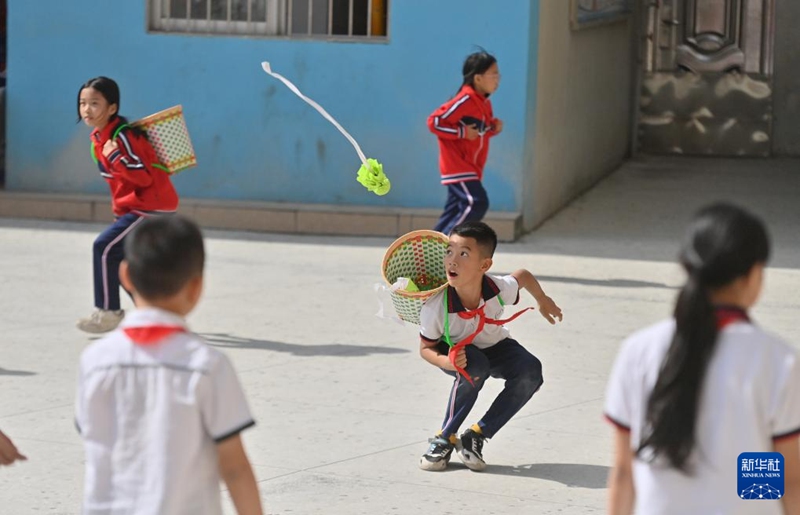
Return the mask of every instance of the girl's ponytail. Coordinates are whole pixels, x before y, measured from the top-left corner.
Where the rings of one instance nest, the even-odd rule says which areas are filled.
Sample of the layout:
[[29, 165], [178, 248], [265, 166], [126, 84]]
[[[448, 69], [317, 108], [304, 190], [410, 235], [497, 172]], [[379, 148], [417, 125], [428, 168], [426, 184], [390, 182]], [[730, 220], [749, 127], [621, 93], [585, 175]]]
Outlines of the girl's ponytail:
[[698, 410], [699, 396], [706, 370], [713, 354], [717, 337], [717, 331], [714, 310], [699, 274], [690, 275], [679, 295], [674, 312], [676, 331], [663, 363], [657, 380], [647, 404], [646, 426], [652, 430], [638, 448], [638, 454], [651, 447], [654, 455], [664, 454], [674, 468], [685, 471], [687, 462], [695, 443], [695, 421]]
[[769, 243], [766, 228], [760, 220], [741, 208], [729, 204], [719, 203], [701, 210], [692, 223], [681, 251], [680, 260], [689, 277], [679, 293], [674, 312], [676, 328], [669, 348], [663, 360], [659, 374], [647, 403], [643, 437], [637, 451], [639, 458], [650, 460], [664, 456], [673, 468], [690, 473], [689, 459], [695, 446], [695, 428], [706, 372], [715, 350], [718, 333], [715, 311], [710, 299], [711, 291], [726, 285], [750, 272], [756, 264], [765, 264], [769, 256]]

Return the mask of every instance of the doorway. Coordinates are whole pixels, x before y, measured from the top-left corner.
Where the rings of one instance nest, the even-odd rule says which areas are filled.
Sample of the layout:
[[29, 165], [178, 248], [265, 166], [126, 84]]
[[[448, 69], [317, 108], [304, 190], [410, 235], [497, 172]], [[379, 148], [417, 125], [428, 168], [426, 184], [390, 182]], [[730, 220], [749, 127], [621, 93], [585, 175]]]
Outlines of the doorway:
[[[774, 143], [775, 57], [776, 0], [653, 0], [639, 15], [641, 70], [641, 86], [638, 91], [637, 150], [645, 153], [730, 156], [772, 156]], [[796, 0], [778, 0], [782, 9], [799, 10]], [[800, 38], [793, 35], [786, 38], [798, 42]], [[800, 104], [795, 113], [800, 122]]]

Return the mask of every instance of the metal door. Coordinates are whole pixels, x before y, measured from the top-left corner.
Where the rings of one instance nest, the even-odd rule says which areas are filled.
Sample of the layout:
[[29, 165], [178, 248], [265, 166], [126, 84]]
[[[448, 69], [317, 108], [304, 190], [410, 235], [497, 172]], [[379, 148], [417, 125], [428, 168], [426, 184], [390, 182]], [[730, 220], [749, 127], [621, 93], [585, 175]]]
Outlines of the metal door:
[[771, 154], [773, 71], [773, 52], [775, 13], [774, 0], [651, 0], [644, 5], [642, 46], [643, 54], [637, 141], [639, 150], [650, 153], [767, 156]]

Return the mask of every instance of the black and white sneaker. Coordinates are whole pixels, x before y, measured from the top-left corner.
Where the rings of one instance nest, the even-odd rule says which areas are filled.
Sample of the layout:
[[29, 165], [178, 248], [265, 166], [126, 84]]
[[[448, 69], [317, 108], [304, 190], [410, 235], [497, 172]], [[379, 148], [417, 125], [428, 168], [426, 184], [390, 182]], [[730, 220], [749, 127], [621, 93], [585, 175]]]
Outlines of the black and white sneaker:
[[440, 436], [438, 436], [429, 440], [430, 445], [426, 453], [421, 456], [419, 463], [420, 469], [428, 471], [440, 471], [446, 468], [450, 460], [455, 447], [449, 440]]
[[459, 451], [459, 457], [464, 464], [470, 469], [474, 471], [481, 471], [486, 468], [486, 464], [483, 458], [482, 453], [485, 437], [481, 434], [476, 432], [471, 429], [467, 429], [460, 437], [461, 443], [461, 448]]

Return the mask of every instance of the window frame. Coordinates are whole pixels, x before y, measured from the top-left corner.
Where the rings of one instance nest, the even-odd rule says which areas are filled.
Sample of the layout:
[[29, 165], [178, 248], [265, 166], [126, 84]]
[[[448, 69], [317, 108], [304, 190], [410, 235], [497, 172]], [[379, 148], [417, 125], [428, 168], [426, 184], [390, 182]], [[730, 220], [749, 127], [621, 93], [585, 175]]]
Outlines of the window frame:
[[[146, 0], [146, 32], [151, 34], [226, 37], [235, 36], [260, 39], [303, 40], [360, 43], [388, 43], [390, 38], [390, 12], [392, 1], [386, 0], [386, 35], [372, 35], [372, 0], [367, 0], [367, 35], [331, 34], [333, 19], [333, 0], [328, 0], [328, 25], [326, 34], [293, 33], [291, 25], [291, 18], [294, 2], [307, 0], [266, 0], [267, 22], [242, 21], [230, 20], [231, 6], [232, 0], [228, 0], [228, 20], [211, 20], [209, 7], [206, 19], [191, 19], [191, 1], [185, 19], [160, 17], [165, 5], [169, 11], [171, 1], [184, 2], [188, 0]], [[353, 21], [354, 0], [348, 0], [349, 7], [348, 32], [352, 33], [354, 20]], [[313, 9], [309, 8], [309, 27], [311, 27]], [[309, 7], [313, 5], [309, 0]]]

